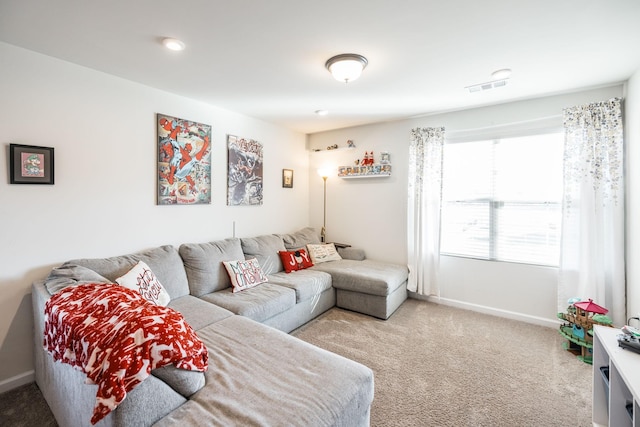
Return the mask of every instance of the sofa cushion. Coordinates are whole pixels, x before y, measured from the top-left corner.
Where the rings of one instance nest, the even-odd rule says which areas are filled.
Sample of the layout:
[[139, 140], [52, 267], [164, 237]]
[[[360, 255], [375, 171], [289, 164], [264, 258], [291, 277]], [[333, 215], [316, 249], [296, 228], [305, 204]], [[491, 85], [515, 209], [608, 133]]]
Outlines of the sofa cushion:
[[231, 289], [227, 289], [208, 294], [201, 297], [204, 300], [220, 306], [236, 314], [249, 318], [258, 322], [262, 322], [291, 308], [296, 305], [296, 295], [295, 291], [286, 287], [268, 283], [237, 293], [233, 293]]
[[334, 261], [318, 264], [310, 269], [322, 271], [329, 273], [332, 277], [332, 285], [334, 288], [374, 295], [383, 296], [389, 295], [399, 287], [406, 284], [408, 273], [408, 268], [402, 265], [368, 260], [357, 261], [356, 260], [344, 260]]
[[310, 227], [306, 227], [294, 233], [290, 234], [277, 234], [277, 236], [281, 238], [287, 250], [296, 250], [301, 248], [305, 248], [309, 244], [320, 244], [321, 242], [318, 234], [314, 228]]
[[221, 320], [234, 314], [228, 310], [200, 299], [191, 295], [185, 295], [170, 302], [168, 306], [182, 314], [186, 322], [196, 331], [204, 327]]
[[200, 243], [182, 244], [179, 249], [179, 253], [182, 258], [188, 279], [188, 285], [192, 295], [197, 297], [231, 287], [231, 282], [222, 261], [231, 261], [240, 259], [244, 259], [244, 255], [239, 238], [229, 238], [227, 239], [205, 243]]
[[360, 261], [366, 259], [365, 253], [363, 249], [351, 247], [344, 247], [346, 248], [336, 247], [338, 252], [343, 259], [360, 260]]
[[69, 286], [74, 286], [83, 284], [96, 283], [101, 284], [113, 282], [108, 279], [88, 268], [67, 262], [60, 266], [53, 269], [45, 280], [45, 286], [48, 292], [52, 295]]
[[305, 269], [314, 265], [309, 255], [305, 249], [299, 249], [294, 251], [279, 251], [279, 255], [284, 269], [286, 273], [290, 273], [294, 271]]
[[151, 374], [167, 383], [171, 388], [185, 397], [189, 397], [202, 388], [205, 384], [205, 375], [203, 372], [186, 370], [178, 368], [173, 365], [166, 365], [162, 367], [152, 370]]
[[169, 295], [155, 275], [145, 262], [139, 261], [130, 271], [115, 280], [118, 284], [139, 293], [145, 300], [157, 305], [166, 306], [170, 301]]
[[361, 364], [307, 343], [270, 327], [256, 323], [239, 316], [234, 316], [210, 326], [199, 332], [209, 350], [211, 367], [205, 375], [207, 380], [206, 386], [189, 401], [153, 425], [160, 427], [187, 425], [218, 426], [353, 426], [364, 425], [364, 420], [352, 417], [367, 413], [374, 396], [374, 378], [372, 370]]
[[166, 245], [136, 253], [108, 258], [90, 259], [78, 259], [69, 261], [68, 264], [74, 264], [89, 268], [113, 282], [119, 277], [126, 273], [140, 261], [145, 262], [152, 270], [163, 285], [172, 299], [189, 294], [189, 287], [186, 274], [183, 263], [176, 248], [170, 245]]
[[269, 283], [287, 287], [296, 291], [296, 303], [308, 300], [331, 288], [332, 282], [330, 274], [320, 271], [305, 269], [288, 274], [284, 272], [275, 273], [269, 276]]
[[224, 261], [223, 264], [230, 278], [233, 287], [232, 292], [239, 292], [251, 288], [268, 281], [267, 277], [262, 270], [256, 258], [246, 260]]
[[241, 239], [242, 250], [246, 259], [256, 258], [266, 275], [273, 274], [284, 270], [278, 252], [286, 250], [282, 238], [275, 235], [264, 235], [256, 237]]

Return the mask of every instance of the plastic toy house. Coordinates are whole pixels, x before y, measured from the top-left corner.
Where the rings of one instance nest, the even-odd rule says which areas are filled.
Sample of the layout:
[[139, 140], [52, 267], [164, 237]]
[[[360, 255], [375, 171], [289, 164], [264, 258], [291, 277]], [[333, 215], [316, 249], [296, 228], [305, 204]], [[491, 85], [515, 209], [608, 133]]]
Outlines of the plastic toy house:
[[612, 327], [612, 320], [607, 316], [608, 310], [594, 303], [592, 299], [585, 301], [581, 301], [578, 299], [571, 299], [566, 313], [558, 313], [558, 317], [565, 322], [560, 326], [559, 333], [567, 340], [562, 344], [565, 349], [577, 355], [577, 357], [585, 363], [592, 364], [593, 340], [593, 325], [596, 324]]

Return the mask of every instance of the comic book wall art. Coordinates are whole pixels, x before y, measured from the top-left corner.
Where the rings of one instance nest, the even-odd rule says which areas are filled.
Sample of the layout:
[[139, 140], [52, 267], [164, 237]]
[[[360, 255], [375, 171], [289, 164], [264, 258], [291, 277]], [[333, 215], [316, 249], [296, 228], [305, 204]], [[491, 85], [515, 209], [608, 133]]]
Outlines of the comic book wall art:
[[157, 114], [158, 144], [158, 205], [174, 205], [211, 204], [211, 126], [165, 115]]
[[259, 142], [249, 139], [240, 138], [232, 135], [227, 135], [228, 149], [228, 182], [227, 205], [230, 206], [253, 205], [262, 205], [263, 201], [263, 146]]

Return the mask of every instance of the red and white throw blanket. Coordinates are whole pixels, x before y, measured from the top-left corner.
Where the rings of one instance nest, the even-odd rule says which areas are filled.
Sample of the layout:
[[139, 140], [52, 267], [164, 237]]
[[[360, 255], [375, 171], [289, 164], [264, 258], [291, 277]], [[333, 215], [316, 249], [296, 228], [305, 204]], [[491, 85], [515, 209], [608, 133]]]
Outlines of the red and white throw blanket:
[[184, 319], [181, 314], [172, 309], [147, 302], [138, 293], [116, 284], [91, 284], [66, 288], [55, 295], [46, 302], [45, 311], [46, 315], [44, 345], [45, 349], [50, 352], [55, 360], [67, 363], [86, 373], [89, 383], [98, 385], [96, 401], [91, 423], [95, 424], [121, 403], [128, 392], [150, 375], [151, 370], [173, 363], [178, 368], [205, 372], [207, 368], [208, 356], [207, 349]]

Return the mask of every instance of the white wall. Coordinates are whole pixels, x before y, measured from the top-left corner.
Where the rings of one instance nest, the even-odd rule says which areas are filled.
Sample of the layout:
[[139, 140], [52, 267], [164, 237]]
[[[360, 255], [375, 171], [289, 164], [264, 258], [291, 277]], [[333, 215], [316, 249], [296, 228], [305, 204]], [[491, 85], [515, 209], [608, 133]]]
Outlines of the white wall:
[[[32, 368], [32, 321], [30, 303], [30, 286], [33, 281], [43, 279], [51, 268], [71, 258], [113, 256], [163, 244], [210, 241], [231, 236], [235, 220], [237, 237], [279, 232], [291, 232], [308, 225], [308, 158], [303, 135], [250, 118], [5, 44], [0, 42], [0, 139], [3, 177], [0, 181], [0, 368], [0, 391], [30, 379]], [[156, 206], [156, 113], [163, 113], [212, 125], [212, 204], [197, 206]], [[264, 146], [264, 204], [259, 207], [226, 207], [226, 133], [259, 140]], [[10, 143], [55, 147], [55, 185], [9, 185], [7, 148]], [[284, 167], [295, 169], [294, 189], [281, 188], [281, 171]]]
[[[327, 240], [349, 243], [366, 249], [369, 258], [407, 263], [406, 214], [409, 131], [414, 127], [445, 126], [447, 133], [484, 132], [488, 128], [516, 123], [525, 128], [530, 121], [546, 118], [545, 122], [562, 126], [562, 108], [608, 99], [623, 94], [622, 84], [598, 89], [480, 108], [426, 116], [405, 120], [338, 130], [311, 135], [308, 142], [311, 149], [323, 149], [334, 144], [344, 147], [350, 138], [357, 145], [355, 150], [344, 149], [333, 151], [310, 152], [310, 224], [320, 227], [322, 223], [322, 179], [313, 175], [313, 171], [321, 167], [348, 164], [363, 156], [364, 152], [373, 150], [376, 155], [381, 151], [390, 151], [393, 170], [391, 178], [347, 180], [332, 177], [327, 180]], [[441, 294], [442, 302], [521, 319], [537, 323], [553, 325], [556, 318], [556, 291], [557, 269], [450, 257], [442, 257]]]
[[640, 165], [640, 105], [640, 69], [627, 81], [625, 99], [625, 115], [627, 119], [625, 123], [626, 165], [626, 239], [626, 269], [627, 291], [627, 317], [640, 316], [640, 265], [637, 261], [640, 257], [640, 167], [635, 165]]

